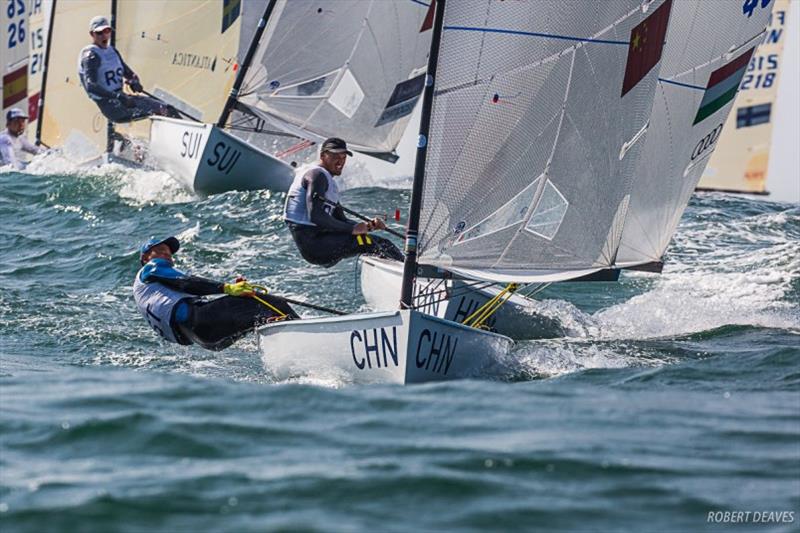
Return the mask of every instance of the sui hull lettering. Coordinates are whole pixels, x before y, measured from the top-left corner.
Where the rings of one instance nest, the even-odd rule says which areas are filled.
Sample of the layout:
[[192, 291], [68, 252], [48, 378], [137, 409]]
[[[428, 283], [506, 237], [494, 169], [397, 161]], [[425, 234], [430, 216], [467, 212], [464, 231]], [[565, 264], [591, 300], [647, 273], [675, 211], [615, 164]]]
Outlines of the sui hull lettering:
[[220, 141], [214, 147], [212, 156], [208, 158], [206, 162], [210, 166], [215, 167], [222, 173], [229, 174], [236, 164], [241, 155], [240, 151]]
[[399, 366], [396, 327], [391, 327], [391, 333], [387, 332], [387, 328], [375, 328], [367, 330], [352, 330], [350, 340], [351, 354], [355, 365], [359, 370], [372, 369], [373, 365], [377, 368], [387, 368], [391, 362], [395, 367]]
[[193, 133], [185, 130], [182, 137], [182, 144], [181, 157], [186, 158], [193, 159], [197, 157], [200, 151], [199, 149], [202, 139], [202, 133]]

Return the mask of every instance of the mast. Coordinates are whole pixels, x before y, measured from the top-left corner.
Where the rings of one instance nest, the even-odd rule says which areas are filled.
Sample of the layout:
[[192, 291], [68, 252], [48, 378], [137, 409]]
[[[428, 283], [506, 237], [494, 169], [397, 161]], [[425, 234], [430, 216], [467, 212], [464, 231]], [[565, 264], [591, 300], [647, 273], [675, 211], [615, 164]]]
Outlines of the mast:
[[41, 87], [38, 104], [36, 132], [35, 138], [37, 144], [41, 144], [41, 136], [43, 120], [43, 114], [45, 102], [44, 98], [46, 93], [49, 60], [52, 43], [52, 36], [55, 18], [57, 0], [52, 0], [51, 11], [47, 36]]
[[445, 6], [445, 0], [431, 0], [435, 4], [435, 19], [427, 70], [426, 83], [423, 96], [423, 103], [416, 157], [408, 226], [406, 234], [405, 251], [406, 256], [404, 264], [400, 304], [402, 308], [411, 308], [413, 304], [413, 287], [417, 265], [417, 242], [427, 149], [436, 74]]
[[[115, 48], [116, 21], [117, 7], [117, 0], [111, 0], [111, 18], [110, 22], [112, 29], [110, 40], [110, 47]], [[108, 119], [107, 124], [107, 138], [106, 153], [113, 153], [114, 143], [114, 123]]]
[[239, 70], [233, 86], [217, 123], [217, 127], [224, 128], [225, 125], [238, 98], [240, 90], [251, 62], [260, 42], [262, 36], [277, 0], [269, 0], [247, 51], [243, 63], [239, 65]]

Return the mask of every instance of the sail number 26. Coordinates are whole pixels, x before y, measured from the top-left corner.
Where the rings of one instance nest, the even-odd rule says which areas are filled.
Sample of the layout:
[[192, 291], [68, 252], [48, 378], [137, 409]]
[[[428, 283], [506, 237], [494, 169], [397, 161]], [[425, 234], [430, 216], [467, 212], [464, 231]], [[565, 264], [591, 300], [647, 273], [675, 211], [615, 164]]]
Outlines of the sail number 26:
[[[6, 13], [10, 21], [8, 28], [8, 40], [7, 49], [15, 48], [18, 44], [22, 45], [25, 41], [26, 34], [25, 23], [25, 0], [8, 0], [7, 3]], [[16, 22], [13, 17], [22, 17]]]

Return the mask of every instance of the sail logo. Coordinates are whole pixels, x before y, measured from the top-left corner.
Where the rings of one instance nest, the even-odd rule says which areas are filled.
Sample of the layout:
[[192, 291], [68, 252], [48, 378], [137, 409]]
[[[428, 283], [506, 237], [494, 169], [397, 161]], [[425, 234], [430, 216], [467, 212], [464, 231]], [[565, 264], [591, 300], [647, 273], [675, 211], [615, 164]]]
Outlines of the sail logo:
[[[719, 124], [717, 127], [700, 140], [692, 152], [691, 159], [693, 161], [706, 152], [714, 147], [717, 140], [723, 128], [723, 124]], [[711, 155], [709, 153], [705, 155]]]
[[398, 354], [397, 335], [396, 327], [392, 326], [391, 331], [391, 337], [386, 328], [373, 328], [369, 330], [352, 330], [350, 339], [351, 354], [355, 365], [359, 370], [372, 369], [373, 365], [377, 368], [387, 368], [391, 362], [395, 367], [399, 366]]
[[171, 64], [178, 66], [206, 70], [215, 71], [217, 60], [216, 56], [199, 55], [187, 52], [174, 52]]
[[761, 8], [765, 8], [769, 6], [772, 0], [745, 0], [743, 4], [742, 10], [743, 14], [750, 18], [753, 14], [756, 8], [760, 6]]
[[388, 123], [393, 122], [405, 116], [410, 114], [413, 110], [423, 90], [426, 75], [424, 73], [402, 82], [396, 85], [390, 98], [382, 113], [373, 127], [378, 127]]
[[418, 369], [423, 369], [446, 376], [455, 358], [458, 339], [444, 333], [435, 331], [432, 332], [428, 329], [424, 329], [420, 335], [417, 344], [415, 359], [415, 364]]
[[229, 174], [238, 161], [241, 155], [241, 151], [231, 147], [220, 141], [214, 147], [212, 156], [207, 159], [206, 162], [209, 166], [214, 167], [222, 173]]
[[184, 158], [195, 159], [199, 154], [203, 135], [200, 133], [193, 133], [186, 130], [182, 135], [182, 149], [180, 155]]

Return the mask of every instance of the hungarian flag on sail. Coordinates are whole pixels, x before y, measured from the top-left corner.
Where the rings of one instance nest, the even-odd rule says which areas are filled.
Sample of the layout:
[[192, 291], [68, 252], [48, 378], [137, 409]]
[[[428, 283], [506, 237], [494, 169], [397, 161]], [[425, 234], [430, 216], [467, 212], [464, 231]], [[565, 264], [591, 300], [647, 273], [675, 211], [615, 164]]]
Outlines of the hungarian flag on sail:
[[701, 122], [733, 100], [740, 84], [755, 48], [755, 46], [735, 59], [712, 73], [707, 84], [701, 103], [694, 120], [693, 125]]
[[664, 40], [666, 35], [671, 8], [672, 0], [666, 0], [661, 6], [639, 24], [633, 28], [631, 32], [626, 66], [621, 95], [622, 97], [641, 81], [659, 61], [662, 55]]

